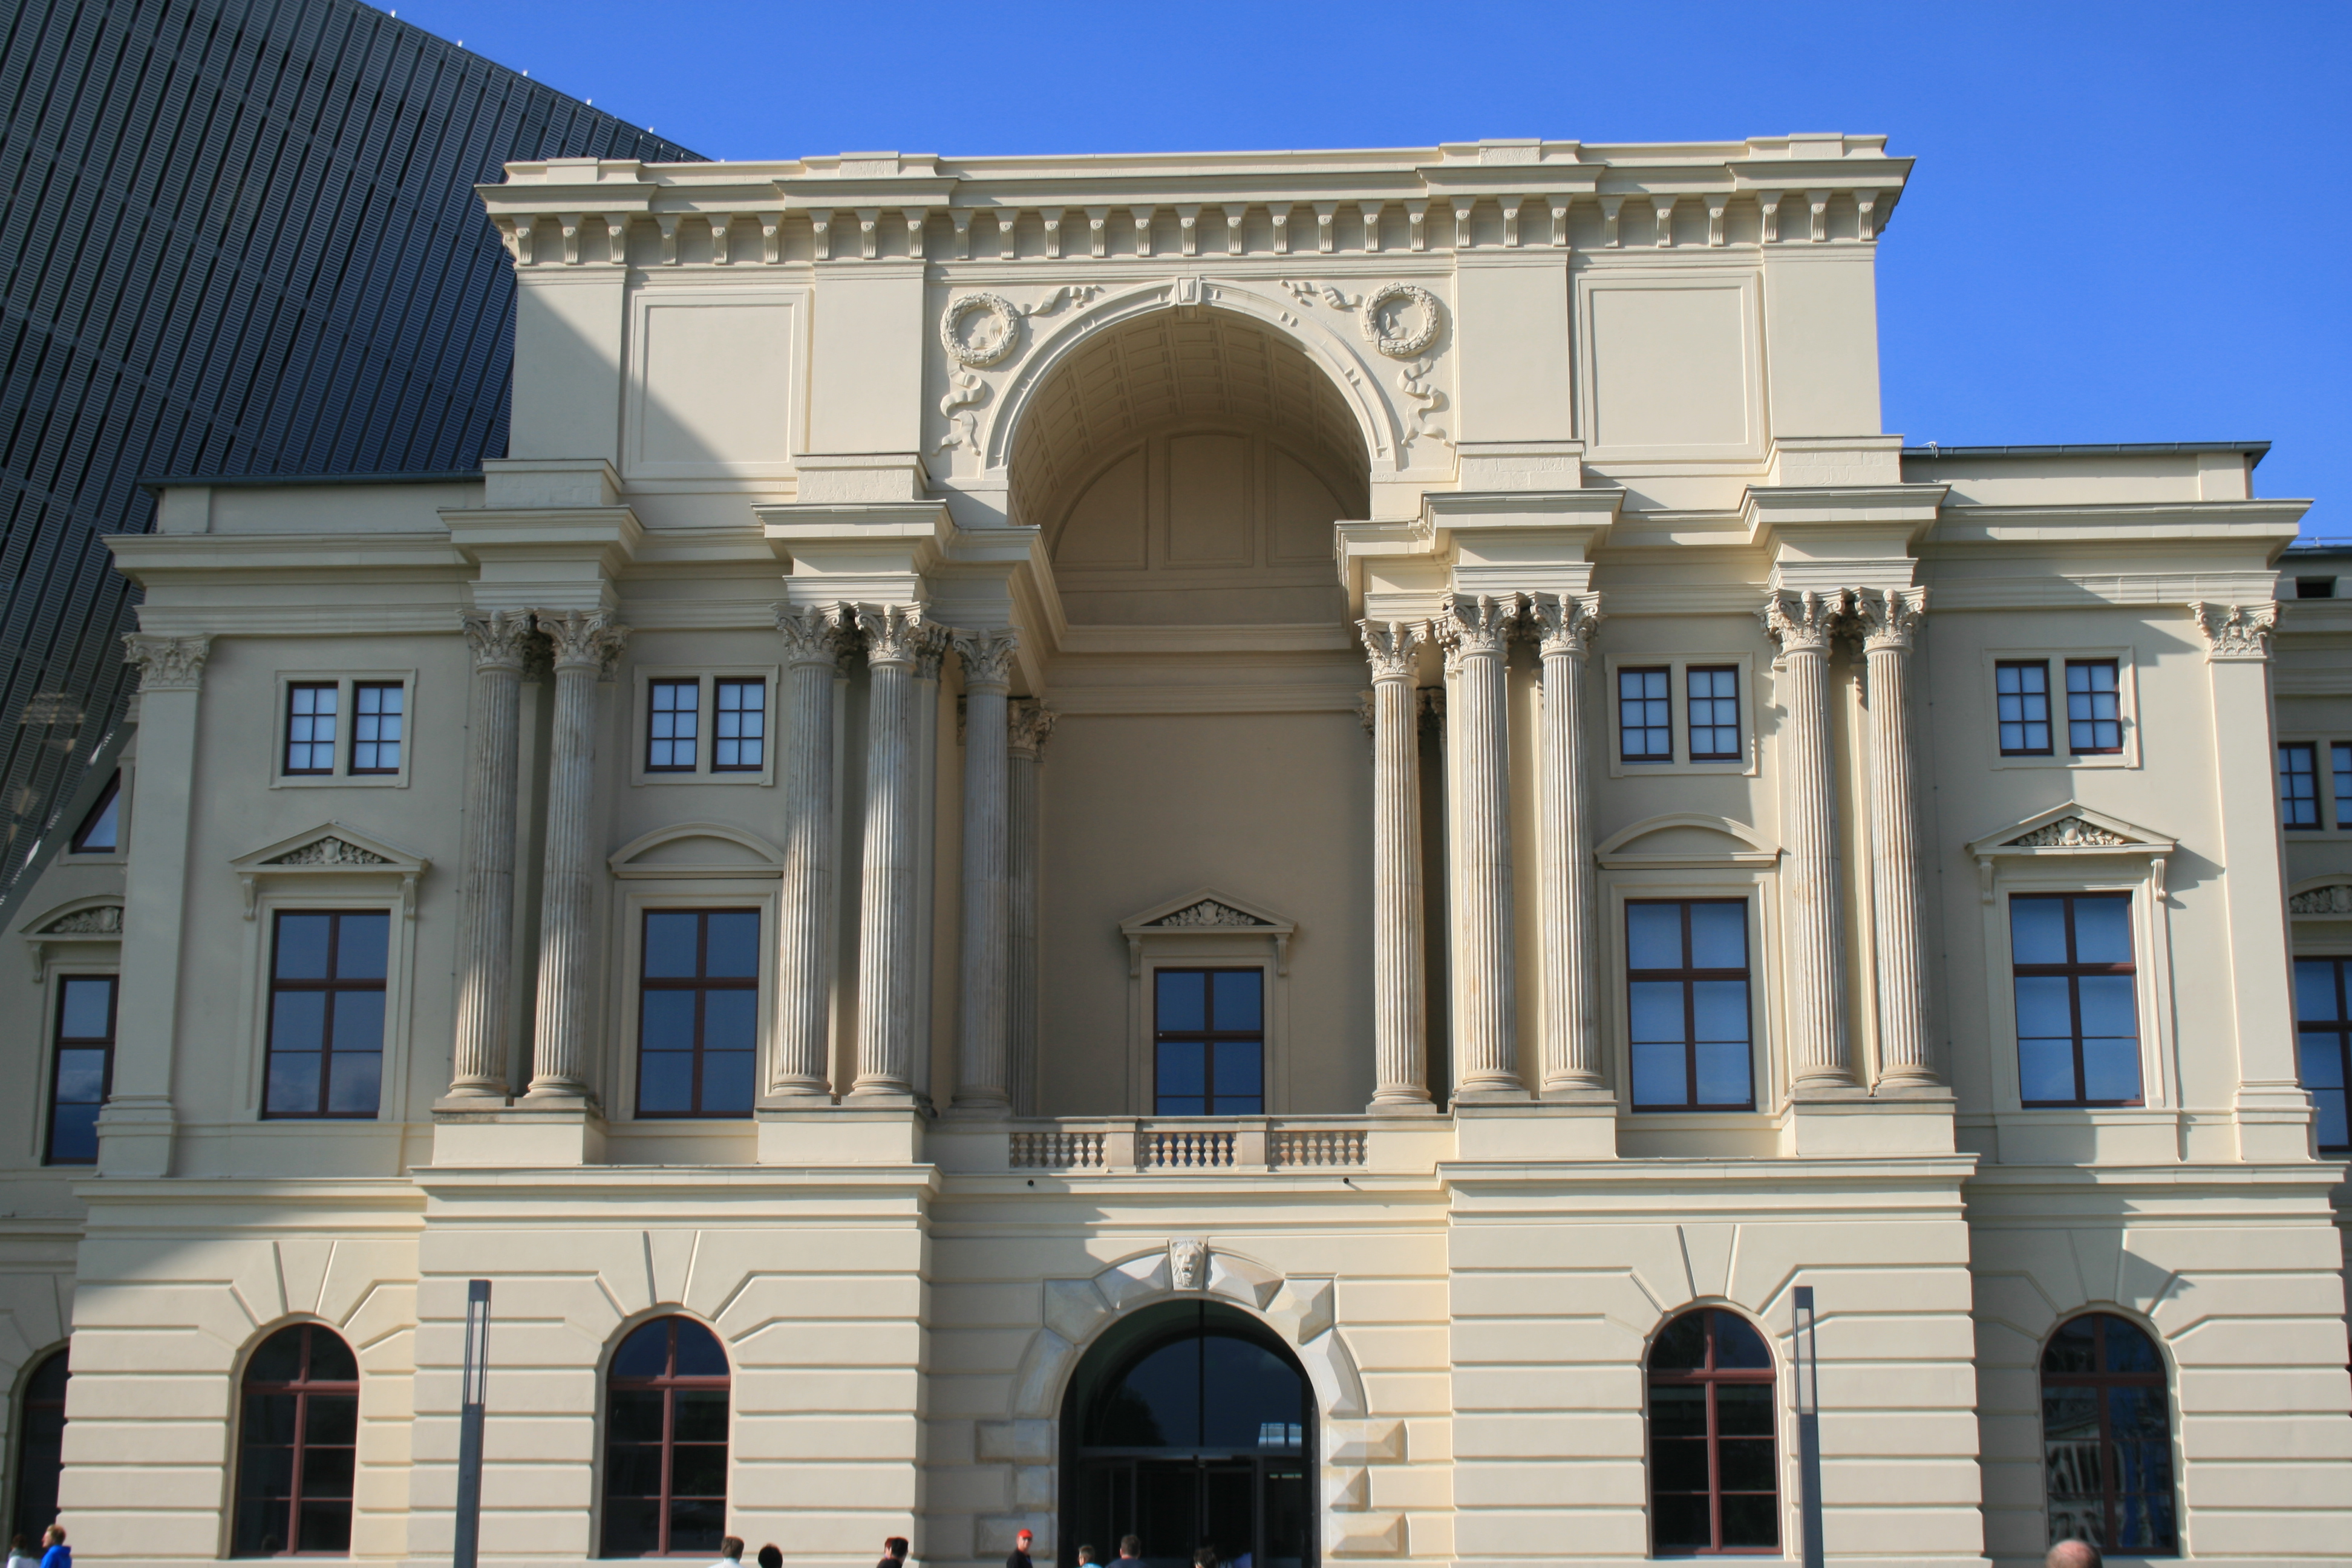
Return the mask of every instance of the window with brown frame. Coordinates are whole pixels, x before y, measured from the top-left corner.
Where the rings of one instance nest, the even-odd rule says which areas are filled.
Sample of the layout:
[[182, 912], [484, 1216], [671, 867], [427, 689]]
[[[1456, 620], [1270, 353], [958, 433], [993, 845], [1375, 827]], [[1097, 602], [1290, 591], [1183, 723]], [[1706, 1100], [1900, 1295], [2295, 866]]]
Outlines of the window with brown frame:
[[1998, 746], [2001, 755], [2050, 755], [2053, 752], [2047, 660], [2004, 661], [1995, 665]]
[[2294, 968], [2298, 1034], [2299, 1079], [2315, 1103], [2316, 1144], [2322, 1152], [2340, 1155], [2352, 1150], [2352, 1121], [2347, 1120], [2347, 1092], [2352, 1092], [2352, 958], [2296, 958]]
[[2069, 753], [2075, 755], [2119, 754], [2124, 750], [2117, 659], [2066, 660], [2065, 672]]
[[730, 1378], [725, 1351], [709, 1329], [689, 1319], [674, 1316], [654, 1319], [633, 1331], [617, 1348], [609, 1372], [602, 1556], [627, 1557], [716, 1553], [725, 1534]]
[[1258, 969], [1171, 969], [1154, 972], [1154, 1113], [1160, 1116], [1255, 1115], [1265, 1112], [1264, 970]]
[[2284, 742], [2277, 746], [2277, 767], [2282, 826], [2288, 830], [2315, 831], [2322, 827], [2317, 783], [2315, 744], [2309, 742]]
[[96, 1121], [109, 1092], [115, 1040], [119, 981], [114, 975], [68, 974], [58, 977], [45, 1159], [47, 1164], [95, 1164], [99, 1152]]
[[339, 686], [333, 682], [299, 682], [287, 686], [286, 739], [282, 770], [288, 775], [331, 775], [335, 770]]
[[697, 770], [700, 687], [699, 679], [660, 679], [648, 682], [648, 718], [645, 769], [646, 773], [691, 773]]
[[1633, 1108], [1637, 1110], [1745, 1110], [1752, 1109], [1750, 977], [1746, 901], [1741, 900], [1628, 900], [1625, 909], [1627, 994]]
[[764, 766], [766, 719], [766, 681], [759, 678], [719, 678], [715, 683], [714, 743], [711, 772], [760, 772]]
[[1775, 1375], [1769, 1350], [1759, 1331], [1734, 1312], [1707, 1307], [1678, 1316], [1660, 1333], [1648, 1356], [1648, 1423], [1652, 1550], [1654, 1556], [1778, 1552], [1780, 1543], [1775, 1426]]
[[2093, 1312], [2070, 1320], [2053, 1335], [2041, 1360], [2048, 1543], [2082, 1539], [2110, 1553], [2171, 1556], [2179, 1551], [2167, 1377], [2160, 1351], [2146, 1331], [2116, 1314]]
[[1738, 668], [1735, 666], [1692, 666], [1685, 669], [1686, 699], [1687, 760], [1694, 763], [1735, 762], [1742, 758], [1738, 710]]
[[2142, 1100], [2129, 894], [2012, 894], [2010, 906], [2021, 1104], [2027, 1107], [2137, 1106]]
[[645, 912], [636, 1113], [641, 1117], [749, 1117], [754, 1099], [761, 921], [757, 910], [656, 910]]
[[385, 910], [278, 910], [274, 922], [264, 1115], [270, 1118], [373, 1118], [377, 1114], [383, 1045], [390, 916]]
[[405, 689], [402, 682], [359, 682], [354, 687], [354, 720], [350, 772], [355, 774], [398, 774], [404, 742]]
[[348, 1553], [351, 1540], [359, 1388], [358, 1367], [351, 1347], [331, 1329], [302, 1322], [277, 1331], [255, 1352], [242, 1384], [233, 1556], [245, 1557]]

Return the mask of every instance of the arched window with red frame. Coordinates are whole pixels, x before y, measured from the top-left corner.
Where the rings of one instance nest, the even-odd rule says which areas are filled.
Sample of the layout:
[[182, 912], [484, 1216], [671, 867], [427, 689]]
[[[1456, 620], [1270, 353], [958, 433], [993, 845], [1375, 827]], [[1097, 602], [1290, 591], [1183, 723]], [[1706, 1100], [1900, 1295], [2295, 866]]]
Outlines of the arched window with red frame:
[[1652, 1555], [1665, 1556], [1779, 1552], [1780, 1537], [1775, 1411], [1775, 1375], [1770, 1352], [1759, 1330], [1734, 1312], [1707, 1307], [1676, 1317], [1657, 1337], [1647, 1358]]
[[654, 1319], [633, 1331], [615, 1352], [609, 1373], [602, 1556], [715, 1555], [725, 1535], [730, 1376], [725, 1351], [709, 1329], [689, 1319], [675, 1316]]
[[69, 1366], [68, 1350], [60, 1348], [39, 1359], [22, 1384], [16, 1405], [15, 1483], [12, 1491], [12, 1531], [34, 1543], [57, 1518]]
[[255, 1352], [246, 1371], [241, 1390], [237, 1483], [232, 1552], [238, 1557], [348, 1553], [351, 1542], [360, 1372], [349, 1343], [325, 1326], [299, 1322], [272, 1333]]
[[2118, 1315], [2093, 1311], [2072, 1319], [2053, 1332], [2041, 1360], [2049, 1542], [2083, 1539], [2111, 1553], [2170, 1556], [2179, 1551], [2168, 1382], [2162, 1353], [2147, 1332]]

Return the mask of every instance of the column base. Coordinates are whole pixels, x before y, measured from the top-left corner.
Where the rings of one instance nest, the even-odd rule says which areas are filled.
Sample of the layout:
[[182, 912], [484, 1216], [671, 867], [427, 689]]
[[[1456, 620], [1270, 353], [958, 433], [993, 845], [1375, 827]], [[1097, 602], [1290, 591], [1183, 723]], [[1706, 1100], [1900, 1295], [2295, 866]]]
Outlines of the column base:
[[579, 1097], [543, 1096], [535, 1100], [527, 1097], [506, 1105], [491, 1103], [478, 1109], [443, 1102], [434, 1109], [434, 1165], [516, 1168], [584, 1166], [605, 1163], [606, 1122], [593, 1102]]
[[1874, 1098], [1858, 1090], [1794, 1099], [1782, 1110], [1776, 1124], [1783, 1156], [1833, 1158], [1907, 1155], [1952, 1155], [1955, 1152], [1955, 1099], [1948, 1089], [1937, 1094], [1910, 1093], [1892, 1098]]
[[1433, 1100], [1425, 1098], [1416, 1100], [1402, 1100], [1385, 1101], [1375, 1100], [1366, 1107], [1365, 1114], [1377, 1117], [1435, 1117], [1440, 1113]]
[[2268, 1163], [2314, 1159], [2311, 1100], [2298, 1084], [2242, 1084], [2235, 1096], [2234, 1110], [2238, 1136], [2238, 1157], [2242, 1162]]
[[1546, 1085], [1538, 1098], [1546, 1104], [1606, 1105], [1613, 1110], [1617, 1104], [1617, 1097], [1614, 1091], [1604, 1085], [1578, 1083], [1563, 1085]]
[[1012, 1108], [1009, 1101], [974, 1101], [958, 1100], [940, 1113], [941, 1120], [961, 1122], [981, 1122], [1006, 1121], [1012, 1117]]
[[1453, 1097], [1454, 1105], [1499, 1105], [1528, 1104], [1535, 1099], [1531, 1091], [1521, 1086], [1461, 1089]]
[[175, 1115], [169, 1097], [113, 1097], [105, 1104], [96, 1124], [100, 1142], [99, 1174], [110, 1177], [159, 1178], [170, 1175], [175, 1134]]
[[925, 1142], [931, 1116], [914, 1103], [876, 1104], [870, 1100], [803, 1109], [761, 1104], [755, 1111], [757, 1163], [780, 1166], [908, 1165], [926, 1163]]
[[1613, 1100], [1573, 1103], [1523, 1100], [1514, 1103], [1457, 1101], [1453, 1109], [1456, 1126], [1456, 1159], [1465, 1162], [1517, 1163], [1580, 1160], [1617, 1159], [1616, 1107]]

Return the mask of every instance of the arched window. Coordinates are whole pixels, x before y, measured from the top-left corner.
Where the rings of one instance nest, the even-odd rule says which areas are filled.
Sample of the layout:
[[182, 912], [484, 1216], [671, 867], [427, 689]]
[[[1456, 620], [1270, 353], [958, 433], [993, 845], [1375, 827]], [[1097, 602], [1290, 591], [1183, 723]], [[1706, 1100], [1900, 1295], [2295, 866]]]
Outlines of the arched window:
[[2162, 1355], [2152, 1339], [2139, 1327], [2112, 1313], [2087, 1313], [2067, 1321], [2053, 1334], [2042, 1357], [2042, 1376], [2049, 1541], [2086, 1540], [2108, 1552], [2169, 1555], [2178, 1552], [2168, 1388]]
[[1771, 1354], [1759, 1331], [1734, 1312], [1703, 1308], [1677, 1318], [1656, 1338], [1648, 1359], [1648, 1425], [1653, 1554], [1661, 1555], [1777, 1551], [1780, 1541], [1775, 1447], [1775, 1383]]
[[302, 1322], [279, 1330], [262, 1343], [247, 1368], [242, 1388], [234, 1555], [251, 1556], [348, 1552], [351, 1534], [359, 1385], [357, 1362], [349, 1345], [329, 1328]]
[[665, 1317], [646, 1322], [631, 1332], [614, 1353], [609, 1374], [603, 1556], [716, 1553], [724, 1537], [728, 1458], [730, 1375], [726, 1352], [710, 1331], [686, 1317]]
[[23, 1383], [16, 1426], [17, 1434], [12, 1531], [30, 1542], [37, 1542], [57, 1515], [68, 1366], [68, 1351], [60, 1348], [39, 1361]]

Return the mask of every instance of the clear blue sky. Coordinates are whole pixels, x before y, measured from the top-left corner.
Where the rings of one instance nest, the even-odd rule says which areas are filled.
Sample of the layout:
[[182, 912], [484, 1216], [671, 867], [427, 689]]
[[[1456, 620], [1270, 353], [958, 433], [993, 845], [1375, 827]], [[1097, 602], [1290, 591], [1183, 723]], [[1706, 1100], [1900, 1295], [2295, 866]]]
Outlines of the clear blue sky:
[[771, 0], [401, 0], [401, 16], [716, 158], [753, 158], [878, 148], [952, 154], [1412, 145], [1505, 135], [1609, 141], [1724, 139], [1808, 130], [1883, 134], [1919, 163], [1880, 254], [1885, 427], [1917, 441], [1965, 444], [2261, 438], [2276, 444], [2256, 476], [2257, 494], [2317, 498], [2305, 533], [2352, 537], [2352, 495], [2342, 470], [2352, 412], [2352, 3], [1811, 4], [1227, 4], [1221, 0], [1082, 5], [794, 4]]

